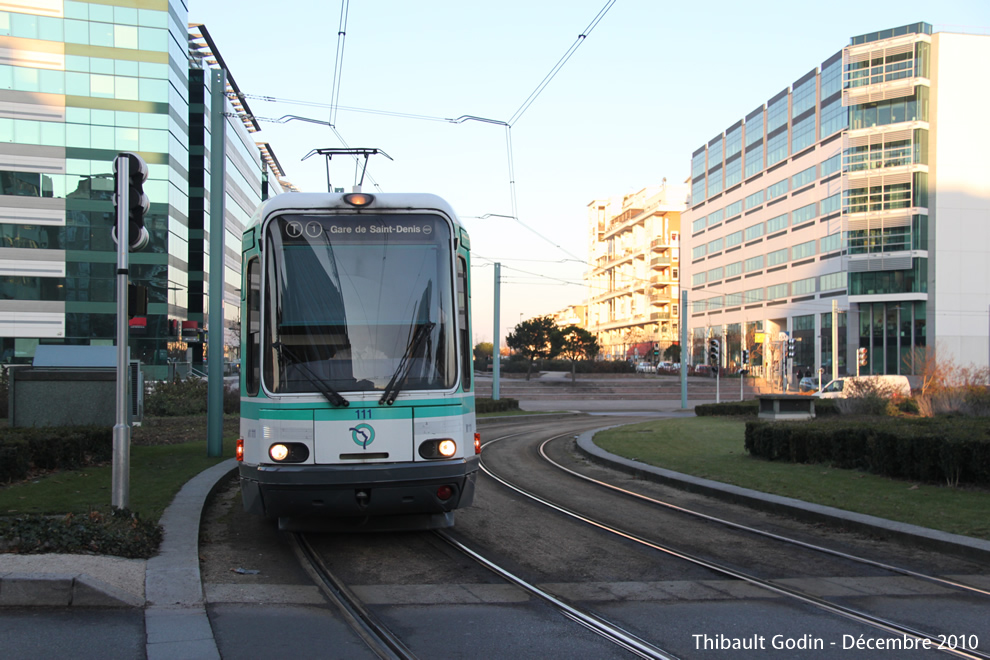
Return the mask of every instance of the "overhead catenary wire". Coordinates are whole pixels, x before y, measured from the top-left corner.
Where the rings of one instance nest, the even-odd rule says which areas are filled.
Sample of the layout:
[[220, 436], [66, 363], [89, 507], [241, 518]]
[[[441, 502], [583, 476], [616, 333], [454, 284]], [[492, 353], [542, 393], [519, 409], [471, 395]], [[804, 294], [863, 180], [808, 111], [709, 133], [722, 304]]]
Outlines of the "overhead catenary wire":
[[510, 127], [515, 124], [536, 100], [574, 53], [614, 4], [616, 0], [609, 0], [585, 29], [576, 39], [573, 43], [536, 88], [510, 118], [507, 123]]
[[344, 49], [346, 38], [346, 28], [349, 5], [349, 0], [341, 0], [341, 11], [333, 77], [331, 91], [331, 104], [329, 118], [330, 125], [334, 125], [336, 121], [336, 107], [339, 102], [340, 91], [343, 68], [343, 63]]

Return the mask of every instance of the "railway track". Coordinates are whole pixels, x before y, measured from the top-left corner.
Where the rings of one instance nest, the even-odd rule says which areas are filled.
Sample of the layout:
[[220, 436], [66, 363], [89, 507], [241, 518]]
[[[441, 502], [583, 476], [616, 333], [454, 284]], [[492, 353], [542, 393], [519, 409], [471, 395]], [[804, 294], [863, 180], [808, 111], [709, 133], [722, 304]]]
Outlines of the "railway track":
[[[492, 469], [483, 452], [482, 469], [484, 473], [518, 494], [566, 516], [628, 541], [709, 570], [720, 576], [739, 580], [780, 597], [806, 604], [829, 614], [872, 627], [882, 634], [898, 636], [957, 657], [979, 659], [990, 657], [977, 649], [951, 648], [946, 641], [957, 636], [927, 630], [842, 604], [813, 593], [787, 585], [786, 581], [766, 578], [711, 559], [700, 553], [677, 548], [675, 543], [666, 543], [627, 531], [596, 516], [576, 511], [566, 503], [539, 494]], [[893, 574], [927, 582], [982, 598], [990, 596], [989, 590], [957, 580], [924, 573], [780, 535], [689, 509], [624, 489], [584, 475], [553, 460], [547, 455], [546, 445], [571, 438], [572, 433], [563, 433], [539, 443], [539, 454], [553, 468], [625, 498], [631, 498], [679, 515], [717, 524], [734, 533], [756, 536], [772, 542], [835, 558]], [[512, 436], [506, 436], [485, 444], [489, 454], [493, 445]]]

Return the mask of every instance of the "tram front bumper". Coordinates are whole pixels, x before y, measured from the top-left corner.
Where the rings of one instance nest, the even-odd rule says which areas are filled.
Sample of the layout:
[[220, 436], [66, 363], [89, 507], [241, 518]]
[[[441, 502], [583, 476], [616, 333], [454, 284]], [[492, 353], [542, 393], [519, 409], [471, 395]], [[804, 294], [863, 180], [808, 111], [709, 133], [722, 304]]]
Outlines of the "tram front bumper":
[[[479, 461], [473, 457], [457, 461], [386, 464], [339, 465], [240, 465], [239, 472], [243, 502], [246, 511], [273, 518], [357, 517], [417, 514], [444, 514], [472, 504]], [[451, 496], [443, 500], [437, 493], [445, 486], [451, 489]]]

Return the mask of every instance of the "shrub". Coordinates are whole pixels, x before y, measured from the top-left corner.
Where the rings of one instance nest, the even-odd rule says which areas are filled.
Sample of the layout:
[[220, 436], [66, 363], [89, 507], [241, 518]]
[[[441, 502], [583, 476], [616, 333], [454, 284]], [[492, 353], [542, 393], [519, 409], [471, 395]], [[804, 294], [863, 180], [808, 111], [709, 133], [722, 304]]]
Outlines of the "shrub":
[[836, 399], [836, 405], [841, 413], [847, 415], [891, 416], [896, 409], [892, 401], [897, 393], [894, 387], [878, 379], [867, 379], [857, 381], [851, 380], [846, 384], [850, 393], [844, 398]]
[[757, 416], [759, 412], [759, 401], [755, 400], [737, 401], [714, 404], [703, 404], [695, 406], [695, 415], [700, 416]]
[[476, 413], [481, 414], [485, 413], [502, 412], [519, 409], [519, 403], [517, 399], [509, 398], [501, 398], [497, 401], [490, 398], [482, 398], [480, 397], [475, 399]]
[[942, 481], [953, 486], [963, 483], [990, 486], [990, 427], [981, 420], [960, 417], [950, 418], [931, 419], [896, 418], [892, 419], [837, 418], [833, 420], [809, 422], [773, 422], [753, 421], [746, 424], [745, 448], [751, 455], [771, 460], [811, 463], [826, 463], [842, 469], [862, 469], [890, 477], [931, 482]]
[[155, 384], [145, 399], [145, 414], [153, 416], [183, 416], [207, 413], [207, 401], [208, 385], [206, 380], [191, 377], [185, 380], [163, 381]]
[[68, 469], [102, 463], [110, 460], [112, 456], [112, 427], [43, 427], [39, 428], [11, 428], [0, 431], [0, 483], [26, 478], [31, 469], [51, 470]]
[[162, 539], [162, 529], [159, 525], [140, 519], [138, 515], [125, 509], [115, 509], [108, 513], [96, 511], [81, 515], [68, 514], [64, 516], [23, 515], [14, 517], [0, 517], [0, 552], [10, 552], [28, 554], [61, 553], [88, 554], [102, 554], [130, 558], [150, 558], [156, 554]]

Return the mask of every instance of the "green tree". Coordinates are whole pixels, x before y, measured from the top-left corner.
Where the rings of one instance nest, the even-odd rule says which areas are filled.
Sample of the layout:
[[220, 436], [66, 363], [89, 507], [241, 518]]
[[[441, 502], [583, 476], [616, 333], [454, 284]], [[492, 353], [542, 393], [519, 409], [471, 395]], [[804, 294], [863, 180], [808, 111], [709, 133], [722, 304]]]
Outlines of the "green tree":
[[596, 337], [582, 327], [571, 325], [564, 328], [561, 332], [561, 350], [560, 355], [571, 362], [572, 383], [576, 381], [576, 360], [592, 360], [598, 355], [600, 348]]
[[521, 354], [527, 361], [527, 369], [526, 380], [530, 379], [533, 361], [537, 359], [550, 359], [559, 354], [561, 346], [561, 331], [549, 315], [520, 322], [506, 338], [506, 345]]
[[668, 346], [664, 352], [664, 359], [669, 362], [676, 363], [681, 363], [681, 349], [680, 345], [675, 343]]
[[483, 363], [483, 367], [492, 358], [494, 350], [494, 346], [492, 342], [480, 342], [474, 346], [473, 353], [475, 361]]

